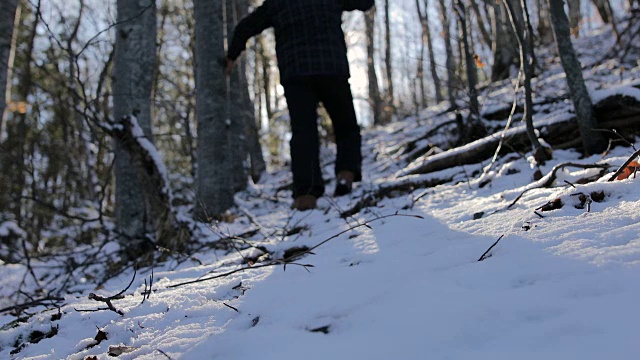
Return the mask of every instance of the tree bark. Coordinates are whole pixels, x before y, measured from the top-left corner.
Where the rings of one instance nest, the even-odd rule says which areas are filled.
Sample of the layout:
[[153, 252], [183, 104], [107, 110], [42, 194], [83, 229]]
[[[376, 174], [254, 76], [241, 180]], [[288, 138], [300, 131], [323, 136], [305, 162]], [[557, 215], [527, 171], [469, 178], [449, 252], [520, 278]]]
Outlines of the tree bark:
[[364, 14], [365, 18], [365, 30], [367, 41], [367, 69], [368, 81], [369, 103], [372, 109], [374, 122], [374, 125], [382, 125], [385, 121], [383, 104], [378, 84], [378, 80], [375, 67], [375, 18], [376, 10], [375, 8]]
[[[10, 212], [19, 225], [23, 221], [22, 206], [19, 199], [26, 186], [26, 166], [27, 138], [31, 136], [32, 130], [26, 110], [14, 112], [12, 120], [6, 124], [6, 140], [0, 143], [0, 212]], [[33, 89], [33, 77], [32, 68], [36, 36], [41, 14], [41, 2], [37, 1], [33, 14], [25, 8], [21, 15], [23, 21], [28, 17], [33, 17], [33, 21], [26, 32], [26, 51], [16, 54], [16, 72], [20, 81], [16, 84], [15, 95], [17, 102], [26, 102]], [[21, 27], [15, 26], [14, 31], [19, 31]], [[17, 25], [21, 19], [16, 19]]]
[[576, 38], [579, 37], [580, 30], [581, 14], [581, 0], [567, 0], [568, 9], [569, 13], [569, 17], [570, 31]]
[[534, 157], [538, 163], [543, 164], [545, 161], [550, 159], [550, 152], [541, 145], [537, 137], [533, 123], [533, 105], [531, 81], [533, 73], [533, 50], [531, 38], [532, 34], [531, 29], [527, 22], [529, 16], [525, 16], [526, 3], [519, 0], [503, 0], [504, 4], [508, 11], [512, 26], [515, 33], [520, 51], [520, 64], [524, 77], [525, 104], [524, 111], [524, 119], [526, 126], [528, 136], [533, 148]]
[[7, 166], [10, 162], [7, 156], [9, 149], [3, 149], [3, 145], [5, 129], [6, 113], [6, 104], [11, 101], [11, 81], [17, 31], [17, 26], [20, 15], [18, 4], [18, 0], [8, 0], [0, 3], [0, 223], [3, 219], [3, 212], [9, 210], [11, 201], [9, 184], [13, 183], [11, 175], [7, 171]]
[[468, 89], [469, 101], [469, 117], [460, 130], [460, 142], [464, 144], [486, 135], [486, 130], [480, 119], [480, 110], [478, 98], [477, 83], [477, 74], [476, 67], [471, 48], [467, 31], [467, 12], [462, 0], [455, 0], [454, 9], [457, 15], [461, 32], [461, 40], [463, 48]]
[[487, 29], [478, 4], [475, 0], [469, 2], [476, 16], [477, 23], [480, 34], [483, 41], [488, 47], [492, 47], [492, 40], [491, 35]]
[[519, 60], [517, 46], [517, 41], [513, 29], [510, 24], [506, 10], [502, 2], [493, 2], [493, 8], [494, 14], [492, 22], [493, 33], [492, 52], [494, 57], [491, 72], [491, 81], [498, 81], [510, 78], [512, 66], [519, 64]]
[[420, 90], [418, 96], [418, 91], [415, 91], [415, 102], [418, 107], [422, 108], [426, 107], [425, 79], [424, 81], [424, 58], [426, 47], [426, 29], [428, 26], [425, 16], [427, 10], [425, 8], [425, 14], [423, 14], [420, 6], [420, 1], [416, 0], [416, 9], [421, 26], [421, 37], [420, 50], [417, 63], [416, 78]]
[[456, 15], [457, 14], [461, 32], [461, 42], [462, 42], [464, 59], [468, 86], [470, 102], [469, 107], [471, 115], [478, 119], [479, 116], [479, 107], [477, 87], [477, 75], [476, 68], [473, 57], [473, 51], [470, 47], [469, 38], [467, 30], [467, 14], [465, 6], [461, 0], [455, 0], [454, 7]]
[[607, 0], [592, 0], [592, 1], [598, 12], [603, 22], [603, 23], [608, 24], [612, 21], [611, 20], [612, 11], [610, 2]]
[[[111, 133], [120, 148], [128, 154], [135, 174], [139, 181], [145, 185], [138, 190], [143, 194], [144, 204], [148, 212], [148, 220], [153, 230], [156, 245], [172, 250], [182, 251], [190, 240], [192, 235], [187, 223], [179, 221], [177, 213], [171, 204], [172, 196], [165, 167], [158, 155], [156, 148], [149, 139], [145, 136], [134, 116], [127, 115], [118, 122], [118, 126], [114, 127]], [[129, 257], [135, 258], [143, 254], [146, 249], [134, 248], [132, 253], [128, 253]]]
[[19, 17], [18, 6], [18, 0], [5, 0], [0, 5], [0, 145], [3, 140], [5, 117], [5, 110], [7, 102], [11, 100], [11, 88], [10, 84], [11, 74], [15, 49], [15, 42], [14, 29], [17, 23]]
[[[233, 190], [237, 192], [245, 189], [247, 185], [247, 179], [248, 173], [245, 165], [245, 161], [248, 156], [248, 150], [246, 133], [247, 113], [253, 113], [252, 104], [246, 102], [245, 94], [248, 98], [248, 89], [246, 85], [245, 65], [246, 65], [245, 57], [238, 60], [238, 65], [234, 73], [229, 76], [228, 83], [231, 103], [229, 111], [231, 123], [230, 130], [230, 140], [229, 153], [232, 163], [230, 167], [232, 171], [233, 183]], [[224, 8], [226, 12], [225, 24], [227, 37], [226, 42], [230, 44], [237, 19], [244, 17], [238, 11], [244, 1], [232, 0], [224, 0], [225, 4]], [[246, 9], [242, 13], [246, 13]]]
[[450, 29], [450, 23], [448, 15], [448, 11], [446, 7], [445, 0], [438, 0], [440, 8], [440, 19], [443, 29], [442, 34], [445, 46], [445, 47], [447, 78], [447, 90], [448, 100], [452, 109], [457, 109], [458, 107], [456, 102], [455, 85], [454, 86], [456, 77], [455, 72], [456, 66], [452, 49]]
[[429, 9], [428, 11], [429, 4], [428, 0], [424, 0], [424, 4], [425, 12], [424, 16], [426, 21], [426, 29], [425, 27], [426, 34], [427, 48], [429, 55], [430, 68], [431, 78], [433, 82], [434, 89], [436, 101], [438, 103], [442, 102], [444, 99], [442, 94], [441, 81], [437, 72], [437, 65], [435, 59], [435, 54], [433, 44], [433, 40], [429, 23]]
[[562, 65], [566, 74], [567, 81], [578, 120], [578, 125], [585, 152], [589, 154], [595, 154], [604, 151], [607, 145], [606, 141], [600, 132], [596, 131], [597, 127], [597, 122], [593, 114], [593, 106], [583, 78], [581, 65], [574, 50], [571, 40], [569, 21], [565, 12], [564, 13], [563, 0], [549, 0], [549, 5], [552, 25], [556, 42]]
[[543, 0], [537, 0], [537, 10], [538, 24], [537, 31], [539, 35], [541, 44], [550, 44], [553, 40], [553, 31], [551, 27], [550, 19], [549, 14], [547, 3]]
[[198, 125], [197, 169], [196, 186], [196, 216], [203, 220], [213, 216], [221, 214], [232, 206], [234, 202], [233, 180], [231, 167], [232, 161], [230, 150], [231, 119], [229, 117], [227, 86], [220, 60], [224, 54], [224, 41], [223, 0], [194, 0], [194, 7], [196, 26], [195, 46], [196, 50], [196, 88], [197, 94], [196, 114]]
[[[240, 64], [237, 78], [239, 93], [236, 106], [240, 112], [239, 116], [241, 128], [237, 130], [241, 131], [236, 137], [241, 143], [240, 145], [244, 147], [244, 151], [240, 153], [240, 157], [242, 169], [244, 170], [243, 162], [248, 156], [249, 162], [249, 173], [254, 183], [258, 182], [262, 174], [266, 170], [266, 166], [262, 152], [256, 120], [254, 113], [253, 104], [250, 99], [248, 82], [246, 74], [248, 70], [248, 61], [244, 57], [240, 59]], [[248, 14], [249, 2], [245, 0], [239, 1], [230, 1], [233, 11], [233, 19], [232, 24], [234, 25], [242, 18]], [[247, 182], [247, 175], [246, 171], [239, 172], [236, 184], [236, 189], [242, 189], [246, 188]], [[239, 148], [233, 147], [234, 151], [239, 151]]]
[[[385, 0], [385, 12], [384, 16], [385, 20], [385, 68], [385, 72], [387, 84], [387, 113], [391, 114], [395, 113], [395, 102], [394, 87], [393, 83], [391, 42], [390, 9], [389, 0]], [[387, 120], [390, 120], [391, 115], [387, 115]]]
[[[117, 0], [117, 17], [115, 53], [113, 72], [113, 115], [115, 119], [121, 119], [128, 115], [135, 115], [147, 139], [152, 139], [151, 122], [151, 99], [156, 61], [156, 8], [154, 0], [143, 0], [137, 1]], [[122, 232], [131, 237], [141, 238], [147, 230], [148, 216], [144, 198], [143, 185], [139, 180], [129, 154], [116, 141], [115, 148], [116, 200], [115, 208], [118, 227]]]

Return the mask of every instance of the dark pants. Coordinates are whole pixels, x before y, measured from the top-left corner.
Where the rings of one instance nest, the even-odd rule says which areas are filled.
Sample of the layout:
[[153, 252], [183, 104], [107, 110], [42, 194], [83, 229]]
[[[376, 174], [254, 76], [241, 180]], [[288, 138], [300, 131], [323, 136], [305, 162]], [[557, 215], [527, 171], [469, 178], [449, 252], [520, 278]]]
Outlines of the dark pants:
[[335, 173], [345, 170], [354, 172], [356, 181], [361, 180], [361, 140], [360, 129], [357, 123], [350, 86], [347, 76], [325, 76], [321, 77], [307, 77], [288, 81], [283, 85], [290, 115], [292, 137], [290, 142], [293, 179], [293, 197], [309, 194], [319, 197], [324, 194], [324, 185], [319, 160], [319, 140], [317, 119], [318, 115], [317, 110], [318, 104], [322, 102], [331, 119], [336, 139], [337, 155], [335, 166]]

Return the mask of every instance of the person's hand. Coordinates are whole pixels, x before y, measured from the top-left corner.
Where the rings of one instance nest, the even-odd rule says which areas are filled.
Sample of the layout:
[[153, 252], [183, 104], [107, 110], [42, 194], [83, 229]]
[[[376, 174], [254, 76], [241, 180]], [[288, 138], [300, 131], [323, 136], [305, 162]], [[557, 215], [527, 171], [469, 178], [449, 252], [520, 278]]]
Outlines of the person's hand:
[[227, 57], [228, 58], [225, 58], [225, 66], [224, 72], [225, 76], [229, 76], [234, 67], [236, 62]]

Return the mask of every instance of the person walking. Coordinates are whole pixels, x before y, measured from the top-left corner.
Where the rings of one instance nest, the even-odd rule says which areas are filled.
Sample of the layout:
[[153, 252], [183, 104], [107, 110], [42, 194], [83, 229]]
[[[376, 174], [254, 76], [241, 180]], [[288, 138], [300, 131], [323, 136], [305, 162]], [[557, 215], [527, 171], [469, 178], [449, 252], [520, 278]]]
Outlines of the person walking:
[[336, 184], [333, 196], [341, 196], [350, 193], [354, 182], [361, 180], [361, 141], [360, 128], [357, 122], [349, 80], [350, 75], [345, 38], [342, 28], [342, 11], [369, 10], [374, 4], [374, 0], [266, 0], [238, 23], [227, 51], [225, 69], [227, 76], [233, 69], [237, 59], [246, 48], [246, 41], [270, 27], [274, 28], [276, 43], [276, 52], [281, 81], [289, 111], [292, 136], [290, 143], [291, 159], [291, 169], [293, 176], [293, 208], [302, 211], [316, 208], [317, 199], [325, 193], [319, 159], [319, 139], [317, 123], [317, 106], [322, 103], [330, 116], [336, 139], [337, 151], [335, 166]]

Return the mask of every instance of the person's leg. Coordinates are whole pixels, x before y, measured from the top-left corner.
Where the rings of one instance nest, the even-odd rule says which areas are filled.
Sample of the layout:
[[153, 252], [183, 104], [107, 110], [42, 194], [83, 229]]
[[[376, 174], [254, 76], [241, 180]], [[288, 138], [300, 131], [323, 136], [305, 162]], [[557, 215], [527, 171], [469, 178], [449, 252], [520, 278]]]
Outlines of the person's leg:
[[320, 99], [331, 118], [336, 139], [337, 153], [335, 168], [336, 176], [344, 171], [348, 171], [352, 173], [354, 177], [353, 181], [361, 181], [361, 164], [362, 160], [361, 149], [361, 141], [360, 128], [357, 122], [350, 85], [347, 77], [329, 77], [322, 80], [319, 84], [319, 89]]
[[285, 96], [289, 110], [292, 136], [290, 143], [291, 161], [291, 166], [293, 177], [293, 197], [296, 198], [302, 195], [312, 195], [318, 198], [324, 194], [324, 186], [319, 161], [319, 138], [317, 124], [317, 113], [318, 99], [309, 82], [302, 80], [284, 84]]

